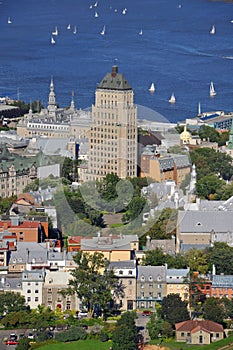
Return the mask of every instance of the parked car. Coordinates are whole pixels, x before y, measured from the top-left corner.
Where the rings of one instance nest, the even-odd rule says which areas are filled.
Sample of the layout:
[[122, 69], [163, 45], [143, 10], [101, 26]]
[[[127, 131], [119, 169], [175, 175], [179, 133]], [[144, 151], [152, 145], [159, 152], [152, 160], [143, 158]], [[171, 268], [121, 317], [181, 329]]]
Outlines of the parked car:
[[16, 333], [11, 333], [9, 337], [9, 340], [16, 341], [17, 340], [17, 336]]
[[16, 340], [8, 340], [4, 343], [7, 345], [16, 345], [20, 343]]
[[84, 318], [88, 316], [88, 313], [85, 311], [80, 311], [78, 314], [78, 318]]
[[149, 310], [145, 310], [143, 311], [142, 312], [142, 316], [150, 316], [151, 315], [151, 311]]
[[29, 333], [27, 336], [27, 338], [32, 339], [36, 338], [34, 337], [36, 336], [32, 333]]

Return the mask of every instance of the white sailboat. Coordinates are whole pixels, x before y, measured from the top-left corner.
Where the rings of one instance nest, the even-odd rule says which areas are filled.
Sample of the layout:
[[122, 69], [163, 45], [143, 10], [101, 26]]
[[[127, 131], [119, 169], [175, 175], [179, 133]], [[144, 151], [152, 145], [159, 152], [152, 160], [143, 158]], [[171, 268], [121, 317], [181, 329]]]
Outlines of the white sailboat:
[[172, 104], [176, 102], [176, 99], [174, 93], [172, 93], [171, 98], [170, 96], [169, 102], [172, 103]]
[[12, 22], [9, 16], [8, 18], [8, 24], [11, 24]]
[[96, 1], [94, 5], [94, 7], [97, 7], [98, 5], [98, 1]]
[[104, 24], [102, 31], [100, 33], [101, 35], [105, 35], [106, 28]]
[[55, 44], [55, 40], [52, 35], [51, 40], [51, 44], [54, 45]]
[[151, 83], [151, 85], [149, 89], [149, 90], [151, 93], [155, 92], [155, 87], [154, 83]]
[[122, 14], [125, 15], [126, 15], [127, 11], [127, 8], [125, 8], [122, 10]]
[[74, 26], [73, 34], [76, 34], [77, 32], [77, 28], [78, 27]]
[[58, 29], [56, 25], [54, 32], [53, 30], [52, 35], [57, 36], [58, 34]]
[[198, 104], [198, 115], [201, 115], [201, 105], [199, 101]]
[[216, 93], [213, 82], [211, 80], [210, 87], [210, 97], [213, 97], [217, 94]]
[[142, 28], [139, 33], [139, 35], [142, 35], [143, 33]]
[[96, 18], [99, 17], [98, 13], [99, 12], [95, 11], [95, 15], [94, 15]]
[[68, 31], [69, 30], [71, 29], [71, 25], [69, 23], [67, 26]]
[[210, 31], [210, 34], [214, 35], [216, 31], [215, 26], [216, 25], [213, 25]]

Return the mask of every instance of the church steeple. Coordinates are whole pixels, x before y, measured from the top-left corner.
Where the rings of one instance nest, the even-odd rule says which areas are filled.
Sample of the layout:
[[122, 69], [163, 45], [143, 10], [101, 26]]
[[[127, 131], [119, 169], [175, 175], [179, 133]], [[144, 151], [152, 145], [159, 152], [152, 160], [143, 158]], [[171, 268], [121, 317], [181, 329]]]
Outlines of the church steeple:
[[49, 116], [53, 117], [54, 119], [56, 115], [56, 110], [57, 108], [55, 95], [54, 88], [53, 77], [51, 77], [50, 88], [49, 98], [48, 105], [47, 109], [48, 109]]
[[74, 96], [74, 91], [72, 91], [72, 98], [71, 102], [70, 109], [74, 111], [75, 109]]

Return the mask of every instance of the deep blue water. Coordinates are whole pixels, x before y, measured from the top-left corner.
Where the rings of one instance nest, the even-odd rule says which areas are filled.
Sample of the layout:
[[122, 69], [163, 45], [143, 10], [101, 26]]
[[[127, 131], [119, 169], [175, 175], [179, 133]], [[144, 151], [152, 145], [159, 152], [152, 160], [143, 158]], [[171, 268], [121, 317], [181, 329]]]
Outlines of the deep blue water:
[[[89, 8], [96, 1], [84, 0], [0, 0], [0, 95], [7, 95], [27, 101], [40, 100], [47, 106], [50, 78], [53, 76], [57, 101], [62, 108], [70, 104], [72, 90], [74, 90], [76, 107], [85, 108], [92, 105], [97, 84], [116, 62], [119, 67], [119, 72], [123, 73], [135, 92], [135, 102], [157, 111], [170, 121], [174, 122], [189, 117], [196, 116], [198, 101], [201, 101], [202, 111], [217, 110], [233, 111], [233, 22], [233, 4], [203, 0], [99, 0], [97, 7]], [[217, 94], [215, 98], [209, 98], [209, 82], [214, 81]], [[58, 26], [59, 34], [55, 39], [56, 45], [50, 45], [51, 32]], [[152, 81], [156, 84], [156, 91], [153, 95], [147, 91]], [[174, 105], [169, 105], [168, 100], [174, 91], [177, 101]], [[210, 36], [209, 32], [213, 23], [216, 28], [216, 34]], [[106, 25], [106, 36], [99, 35], [104, 25]], [[74, 36], [73, 29], [76, 24], [78, 33]], [[127, 8], [126, 16], [122, 14], [122, 8]], [[96, 10], [99, 15], [98, 19], [93, 16]], [[9, 16], [12, 21], [11, 25], [6, 22]], [[67, 30], [67, 23], [71, 23], [71, 30]], [[141, 28], [144, 35], [138, 35]]]

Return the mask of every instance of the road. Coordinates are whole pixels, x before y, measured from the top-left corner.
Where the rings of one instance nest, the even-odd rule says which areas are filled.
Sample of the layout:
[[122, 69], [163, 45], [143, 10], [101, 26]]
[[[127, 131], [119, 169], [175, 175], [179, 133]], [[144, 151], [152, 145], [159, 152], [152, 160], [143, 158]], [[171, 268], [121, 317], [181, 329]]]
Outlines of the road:
[[144, 327], [144, 329], [139, 332], [143, 335], [144, 339], [144, 342], [149, 342], [150, 340], [150, 338], [148, 332], [146, 328], [146, 325], [150, 318], [151, 317], [146, 316], [142, 316], [142, 312], [137, 312], [136, 326], [139, 327]]
[[17, 345], [5, 345], [4, 343], [4, 339], [10, 337], [8, 336], [12, 333], [15, 333], [18, 337], [20, 333], [21, 334], [25, 334], [26, 335], [31, 332], [31, 330], [25, 329], [16, 329], [14, 330], [0, 330], [0, 350], [15, 350], [16, 346]]

